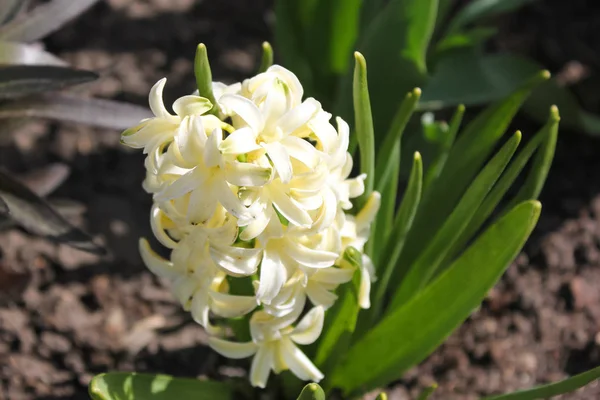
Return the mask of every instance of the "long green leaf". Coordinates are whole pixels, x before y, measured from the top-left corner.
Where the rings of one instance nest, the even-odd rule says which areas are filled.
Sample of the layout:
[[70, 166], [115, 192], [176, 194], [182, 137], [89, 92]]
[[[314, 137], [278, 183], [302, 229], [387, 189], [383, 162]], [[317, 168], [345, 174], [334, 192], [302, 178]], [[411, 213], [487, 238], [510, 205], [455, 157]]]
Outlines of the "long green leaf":
[[364, 203], [373, 190], [375, 178], [375, 148], [373, 122], [367, 77], [367, 68], [365, 59], [360, 53], [356, 52], [355, 57], [354, 81], [353, 86], [353, 96], [356, 132], [356, 136], [358, 140], [360, 156], [360, 171], [367, 175], [364, 183], [365, 189], [363, 194], [357, 201], [360, 208]]
[[[399, 264], [405, 266], [410, 266], [422, 252], [425, 246], [439, 229], [455, 207], [462, 196], [492, 152], [498, 141], [502, 137], [519, 108], [528, 95], [535, 86], [549, 77], [549, 72], [543, 71], [534, 77], [522, 88], [507, 98], [490, 106], [483, 111], [463, 129], [449, 155], [445, 166], [435, 184], [430, 187], [424, 195], [412, 229], [400, 259]], [[397, 269], [392, 280], [392, 284], [398, 284], [402, 277], [402, 269]]]
[[360, 268], [362, 264], [360, 253], [351, 246], [344, 252], [343, 259], [356, 269], [353, 280], [339, 287], [337, 293], [339, 296], [332, 308], [328, 310], [325, 317], [324, 330], [317, 343], [316, 351], [314, 359], [315, 363], [327, 377], [336, 364], [337, 355], [342, 354], [347, 350], [350, 344], [350, 340], [355, 329], [358, 315], [360, 309], [358, 300], [358, 296], [360, 283]]
[[209, 100], [213, 105], [211, 112], [215, 114], [218, 112], [217, 102], [214, 96], [212, 86], [212, 72], [208, 58], [207, 49], [205, 45], [202, 43], [197, 46], [194, 62], [194, 72], [199, 95]]
[[384, 266], [377, 272], [381, 275], [378, 280], [374, 285], [375, 293], [371, 313], [372, 317], [370, 322], [373, 323], [379, 319], [388, 290], [388, 286], [394, 270], [405, 242], [406, 237], [411, 228], [420, 202], [423, 180], [423, 167], [420, 153], [415, 153], [412, 170], [402, 202], [394, 222], [394, 227], [385, 244], [379, 264]]
[[471, 23], [476, 22], [483, 18], [494, 16], [514, 11], [535, 0], [475, 0], [468, 3], [452, 20], [449, 26], [449, 31], [456, 31], [465, 26]]
[[265, 41], [262, 45], [262, 52], [261, 61], [258, 72], [261, 73], [266, 71], [273, 63], [273, 50], [270, 44], [270, 43]]
[[12, 20], [11, 22], [0, 28], [0, 39], [12, 41], [31, 42], [39, 40], [43, 38], [61, 27], [84, 12], [99, 0], [54, 0], [38, 6], [24, 17]]
[[152, 117], [152, 113], [147, 108], [127, 103], [110, 100], [77, 97], [72, 95], [59, 93], [50, 95], [46, 94], [16, 100], [0, 106], [0, 118], [17, 118], [21, 117], [46, 118], [62, 121], [74, 122], [106, 128], [123, 130], [137, 124], [143, 119]]
[[509, 210], [515, 205], [524, 201], [537, 199], [547, 175], [554, 153], [558, 130], [559, 117], [557, 108], [553, 108], [547, 123], [526, 145], [523, 149], [511, 163], [497, 183], [486, 197], [468, 226], [459, 237], [443, 264], [448, 264], [457, 253], [463, 249], [493, 212], [531, 158], [537, 149], [537, 154], [527, 179], [517, 195], [505, 206], [505, 210]]
[[511, 262], [515, 258], [530, 234], [538, 219], [541, 207], [537, 201], [530, 201], [519, 205], [487, 230], [450, 268], [418, 295], [412, 298], [409, 302], [394, 310], [348, 351], [338, 365], [332, 377], [334, 386], [342, 389], [346, 394], [353, 393], [357, 394], [388, 383], [397, 378], [404, 372], [424, 359], [455, 329], [461, 324], [480, 303]]
[[196, 379], [176, 378], [166, 375], [159, 375], [123, 372], [113, 372], [95, 376], [89, 386], [90, 397], [94, 400], [164, 400], [185, 399], [208, 400], [235, 400], [233, 386], [223, 382], [209, 381], [201, 381]]
[[435, 183], [444, 168], [450, 152], [455, 141], [456, 136], [460, 128], [464, 114], [466, 108], [462, 105], [459, 105], [456, 110], [450, 122], [449, 128], [444, 138], [437, 142], [438, 146], [436, 155], [430, 163], [427, 169], [424, 180], [423, 189], [424, 192]]
[[394, 311], [425, 287], [427, 283], [435, 273], [463, 230], [467, 228], [469, 223], [474, 216], [477, 210], [504, 170], [516, 150], [521, 139], [521, 135], [518, 131], [490, 161], [468, 188], [459, 203], [435, 235], [429, 241], [424, 250], [410, 267], [401, 265], [407, 273], [398, 290], [396, 290], [387, 311], [389, 313]]
[[558, 382], [556, 382], [530, 389], [502, 395], [486, 397], [482, 400], [525, 400], [548, 399], [552, 397], [573, 392], [582, 387], [600, 378], [600, 367], [596, 367], [596, 368]]
[[[401, 94], [406, 93], [416, 86], [421, 86], [427, 78], [426, 59], [426, 52], [435, 24], [438, 0], [391, 0], [372, 21], [356, 47], [370, 64], [369, 75], [370, 89], [373, 94], [372, 105], [377, 143], [382, 144], [383, 136], [389, 129], [393, 118], [402, 100]], [[352, 109], [351, 97], [352, 81], [351, 76], [347, 76], [340, 85], [337, 100], [336, 114], [348, 120]]]
[[19, 43], [6, 42], [0, 41], [0, 65], [46, 65], [65, 66], [67, 63], [54, 55], [31, 45]]
[[421, 89], [415, 88], [405, 96], [395, 116], [391, 126], [386, 135], [383, 141], [383, 145], [379, 147], [377, 154], [377, 161], [375, 171], [375, 189], [381, 192], [388, 183], [390, 179], [391, 172], [394, 167], [392, 161], [392, 153], [396, 151], [400, 146], [403, 133], [416, 107], [421, 95]]
[[95, 80], [98, 76], [91, 72], [62, 67], [50, 66], [38, 66], [29, 65], [25, 66], [12, 66], [0, 68], [0, 99], [10, 99], [27, 96], [33, 94], [57, 90], [69, 86], [83, 83]]

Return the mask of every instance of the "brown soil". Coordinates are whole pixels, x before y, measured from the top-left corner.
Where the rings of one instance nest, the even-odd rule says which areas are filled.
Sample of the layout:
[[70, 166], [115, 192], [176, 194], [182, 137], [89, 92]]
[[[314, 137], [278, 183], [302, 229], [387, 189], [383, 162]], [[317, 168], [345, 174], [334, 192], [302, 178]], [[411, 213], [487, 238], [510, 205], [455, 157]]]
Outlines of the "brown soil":
[[[107, 257], [97, 257], [14, 230], [0, 231], [0, 397], [12, 400], [39, 399], [86, 399], [91, 376], [107, 370], [134, 370], [192, 376], [241, 373], [204, 347], [205, 335], [175, 303], [167, 290], [143, 268], [137, 252], [137, 237], [150, 235], [148, 217], [150, 198], [142, 191], [143, 157], [118, 145], [119, 133], [79, 126], [35, 123], [15, 132], [14, 141], [1, 140], [0, 165], [22, 174], [53, 162], [64, 162], [72, 169], [69, 179], [50, 197], [71, 200], [71, 218], [111, 249]], [[440, 384], [434, 399], [470, 399], [552, 381], [600, 364], [600, 156], [600, 141], [564, 130], [559, 141], [556, 159], [542, 197], [544, 208], [540, 224], [523, 252], [479, 310], [454, 335], [423, 364], [406, 375], [389, 391], [392, 399], [410, 399], [432, 382]], [[270, 39], [272, 17], [271, 1], [107, 0], [46, 41], [48, 47], [79, 67], [100, 70], [103, 79], [81, 89], [85, 93], [144, 104], [150, 84], [167, 75], [167, 103], [194, 88], [191, 60], [197, 41], [207, 43], [216, 80], [237, 80], [253, 72], [262, 40]], [[581, 49], [597, 48], [596, 17], [585, 0], [553, 1], [528, 7], [514, 17], [499, 20], [503, 32], [497, 46], [531, 54], [557, 72], [574, 59], [584, 65], [593, 76], [577, 86], [590, 110], [600, 103], [598, 92], [589, 90], [600, 67], [596, 54]], [[592, 385], [567, 399], [600, 399], [600, 387]], [[522, 119], [525, 128], [535, 129], [535, 124]], [[576, 40], [580, 51], [569, 44]]]

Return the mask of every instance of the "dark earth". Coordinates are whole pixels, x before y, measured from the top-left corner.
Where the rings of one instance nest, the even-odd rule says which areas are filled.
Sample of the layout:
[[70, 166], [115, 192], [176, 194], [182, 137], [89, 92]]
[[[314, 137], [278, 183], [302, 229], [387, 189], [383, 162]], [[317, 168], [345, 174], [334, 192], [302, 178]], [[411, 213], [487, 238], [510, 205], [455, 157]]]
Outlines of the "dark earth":
[[[49, 164], [59, 162], [70, 166], [70, 176], [49, 198], [60, 201], [71, 220], [109, 248], [109, 256], [94, 256], [40, 239], [16, 229], [0, 231], [0, 399], [87, 399], [87, 385], [94, 374], [110, 370], [134, 370], [192, 377], [205, 376], [215, 378], [243, 374], [238, 364], [229, 364], [206, 348], [204, 332], [184, 314], [166, 289], [145, 270], [137, 253], [137, 238], [150, 235], [148, 216], [151, 198], [142, 191], [143, 156], [119, 146], [119, 132], [65, 124], [35, 122], [0, 138], [0, 164], [25, 178]], [[541, 220], [524, 250], [476, 313], [432, 355], [389, 389], [390, 399], [414, 399], [421, 389], [436, 381], [439, 386], [432, 399], [469, 399], [528, 387], [563, 378], [600, 365], [600, 140], [562, 129], [554, 164], [541, 198], [544, 207]], [[255, 71], [262, 40], [270, 40], [274, 18], [271, 0], [215, 0], [106, 0], [46, 40], [46, 46], [76, 66], [101, 72], [101, 80], [77, 89], [85, 94], [145, 104], [149, 86], [162, 77], [167, 76], [166, 103], [194, 89], [191, 59], [200, 40], [208, 46], [215, 79], [229, 81], [242, 79]], [[555, 73], [571, 73], [570, 83], [588, 110], [600, 112], [600, 53], [597, 46], [600, 41], [600, 4], [590, 0], [546, 0], [533, 3], [515, 14], [495, 20], [501, 31], [493, 46], [532, 56]], [[563, 399], [600, 399], [600, 386], [594, 384]], [[537, 125], [523, 116], [515, 123], [527, 133], [535, 130]]]

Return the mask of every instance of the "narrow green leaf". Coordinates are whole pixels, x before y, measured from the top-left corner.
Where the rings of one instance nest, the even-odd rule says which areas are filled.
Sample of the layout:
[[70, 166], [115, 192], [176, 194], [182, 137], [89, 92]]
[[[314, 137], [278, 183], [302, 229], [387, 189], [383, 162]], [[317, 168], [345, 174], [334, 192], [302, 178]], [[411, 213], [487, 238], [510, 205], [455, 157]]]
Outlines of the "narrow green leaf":
[[47, 65], [64, 66], [68, 64], [59, 58], [35, 46], [20, 43], [6, 42], [0, 41], [0, 65]]
[[600, 366], [582, 373], [558, 382], [556, 382], [530, 389], [502, 395], [487, 397], [481, 400], [525, 400], [548, 399], [552, 397], [573, 392], [582, 387], [600, 378]]
[[300, 394], [296, 400], [325, 400], [325, 394], [322, 388], [316, 383], [310, 383], [305, 386]]
[[212, 86], [212, 74], [210, 64], [208, 58], [206, 46], [202, 43], [197, 46], [197, 48], [194, 63], [194, 70], [196, 82], [199, 93], [199, 95], [209, 100], [214, 105], [210, 112], [214, 114], [218, 112], [217, 102], [214, 96]]
[[[382, 146], [380, 146], [377, 155], [377, 162], [375, 170], [375, 190], [382, 191], [388, 183], [394, 166], [390, 161], [392, 158], [392, 154], [396, 149], [400, 147], [402, 136], [407, 124], [415, 109], [419, 101], [421, 94], [420, 88], [415, 88], [405, 96], [395, 116], [391, 126], [386, 135]], [[398, 162], [401, 160], [398, 157]]]
[[415, 152], [412, 170], [402, 202], [394, 222], [393, 230], [387, 239], [379, 264], [383, 266], [378, 273], [379, 277], [378, 281], [374, 284], [374, 295], [372, 304], [371, 319], [371, 324], [375, 322], [380, 318], [388, 288], [389, 283], [405, 242], [406, 237], [412, 226], [419, 204], [421, 196], [423, 175], [423, 167], [420, 154]]
[[22, 117], [33, 118], [47, 118], [62, 121], [75, 122], [99, 127], [122, 130], [138, 124], [143, 119], [152, 117], [152, 114], [148, 108], [127, 103], [110, 100], [77, 97], [69, 94], [55, 93], [51, 94], [44, 94], [18, 99], [0, 106], [0, 118], [18, 118]]
[[273, 63], [273, 50], [270, 44], [270, 43], [265, 41], [262, 45], [262, 54], [261, 61], [258, 72], [261, 73], [266, 71]]
[[92, 81], [96, 79], [97, 75], [91, 72], [62, 67], [52, 66], [41, 66], [28, 65], [24, 66], [9, 66], [0, 68], [0, 99], [12, 99], [38, 93], [52, 91], [61, 89], [65, 87]]
[[472, 47], [476, 47], [497, 34], [498, 30], [496, 28], [484, 27], [475, 27], [475, 28], [462, 32], [453, 33], [444, 37], [436, 44], [435, 49], [434, 57], [439, 57], [444, 52], [451, 50], [455, 50], [459, 48]]
[[454, 17], [449, 26], [448, 31], [453, 32], [471, 23], [477, 22], [481, 19], [514, 11], [536, 0], [475, 0], [470, 2]]
[[335, 366], [337, 359], [336, 355], [343, 354], [348, 348], [350, 344], [350, 340], [355, 329], [358, 315], [360, 309], [358, 301], [358, 297], [360, 282], [360, 270], [362, 263], [362, 258], [360, 253], [354, 247], [349, 247], [344, 251], [343, 259], [351, 265], [356, 271], [351, 281], [339, 287], [337, 292], [338, 298], [335, 303], [326, 313], [323, 331], [317, 343], [316, 352], [313, 358], [315, 365], [327, 376]]
[[360, 160], [360, 172], [366, 174], [366, 178], [364, 182], [365, 188], [364, 194], [356, 201], [361, 207], [373, 190], [375, 177], [375, 149], [373, 123], [367, 78], [367, 68], [365, 59], [360, 53], [355, 52], [355, 62], [353, 91], [355, 123], [356, 136], [359, 144]]
[[541, 207], [538, 201], [530, 201], [519, 205], [493, 225], [446, 271], [424, 290], [408, 302], [395, 309], [369, 332], [366, 336], [351, 347], [338, 364], [332, 376], [334, 387], [339, 387], [347, 394], [360, 394], [373, 388], [385, 385], [397, 378], [405, 371], [424, 359], [452, 333], [470, 314], [480, 303], [511, 262], [517, 255], [537, 222]]
[[176, 378], [166, 375], [159, 375], [122, 372], [112, 372], [98, 375], [91, 380], [89, 387], [89, 393], [93, 400], [163, 400], [186, 399], [209, 400], [232, 400], [236, 398], [233, 386], [223, 382], [209, 381], [201, 381], [196, 379]]
[[417, 400], [428, 400], [437, 388], [437, 384], [433, 384], [422, 391]]
[[0, 28], [0, 39], [9, 41], [32, 42], [42, 39], [51, 33], [57, 30], [73, 19], [80, 15], [99, 0], [54, 0], [38, 6], [22, 18], [15, 19]]
[[106, 250], [94, 243], [91, 237], [69, 223], [46, 202], [30, 189], [15, 179], [9, 174], [0, 170], [0, 197], [8, 211], [10, 218], [32, 233], [50, 238], [57, 241], [88, 252], [99, 254], [105, 254]]
[[[459, 200], [487, 160], [523, 102], [534, 87], [549, 77], [549, 72], [543, 71], [534, 77], [518, 91], [507, 98], [488, 107], [483, 111], [462, 130], [450, 152], [444, 168], [433, 186], [429, 187], [423, 197], [412, 229], [400, 258], [399, 265], [406, 267], [412, 265], [416, 259], [423, 251], [424, 247], [441, 227], [457, 204]], [[399, 284], [405, 270], [398, 268], [392, 279], [392, 285]]]
[[452, 258], [456, 256], [473, 237], [493, 212], [531, 158], [537, 149], [537, 154], [526, 181], [514, 198], [505, 206], [505, 210], [510, 210], [515, 205], [524, 201], [537, 199], [547, 176], [554, 153], [558, 130], [558, 124], [560, 119], [557, 108], [553, 108], [547, 123], [526, 145], [523, 149], [511, 163], [481, 205], [466, 229], [461, 233], [452, 250], [448, 254], [443, 264], [449, 265]]
[[[387, 132], [402, 100], [401, 94], [406, 93], [416, 86], [420, 86], [427, 80], [426, 54], [430, 39], [434, 29], [438, 4], [438, 0], [391, 0], [387, 4], [372, 21], [359, 42], [357, 48], [369, 62], [369, 79], [371, 92], [378, 94], [372, 98], [373, 119], [375, 123], [376, 141], [380, 145], [384, 139], [382, 135]], [[349, 121], [352, 109], [351, 97], [352, 81], [351, 76], [347, 76], [340, 85], [337, 98], [336, 114]]]
[[467, 227], [482, 202], [504, 170], [516, 150], [521, 139], [521, 135], [518, 131], [498, 152], [489, 162], [468, 188], [458, 204], [440, 228], [428, 242], [423, 252], [419, 254], [415, 262], [409, 265], [398, 265], [395, 270], [406, 274], [398, 290], [396, 290], [387, 311], [388, 315], [418, 293], [427, 283], [437, 270], [463, 230]]
[[454, 144], [456, 136], [460, 128], [465, 110], [464, 105], [459, 105], [456, 110], [452, 118], [447, 132], [442, 140], [437, 142], [438, 143], [436, 155], [429, 165], [426, 172], [423, 187], [423, 191], [426, 192], [428, 188], [432, 186], [436, 181], [445, 167], [447, 159]]

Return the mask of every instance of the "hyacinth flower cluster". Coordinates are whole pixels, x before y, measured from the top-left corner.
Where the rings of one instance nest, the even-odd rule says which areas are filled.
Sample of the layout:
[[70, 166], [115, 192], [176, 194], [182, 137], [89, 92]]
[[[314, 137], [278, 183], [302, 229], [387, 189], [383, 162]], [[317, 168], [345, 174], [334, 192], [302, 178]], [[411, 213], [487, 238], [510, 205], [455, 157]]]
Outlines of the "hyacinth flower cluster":
[[[252, 357], [250, 381], [254, 386], [265, 388], [270, 372], [289, 370], [302, 380], [321, 381], [323, 374], [298, 346], [314, 343], [322, 332], [325, 312], [336, 302], [336, 288], [351, 281], [356, 273], [360, 278], [359, 303], [362, 308], [369, 308], [370, 283], [376, 279], [370, 258], [362, 253], [380, 202], [379, 192], [372, 192], [360, 210], [352, 210], [352, 199], [363, 196], [365, 175], [349, 178], [353, 165], [352, 156], [348, 153], [349, 125], [339, 117], [332, 125], [332, 117], [315, 98], [303, 98], [303, 86], [292, 72], [275, 64], [264, 72], [242, 82], [229, 85], [212, 82], [212, 102], [196, 93], [176, 99], [171, 113], [163, 103], [164, 78], [154, 85], [149, 96], [150, 107], [155, 116], [124, 132], [121, 141], [129, 147], [144, 149], [147, 176], [142, 187], [153, 196], [151, 227], [158, 241], [172, 251], [168, 260], [153, 251], [145, 238], [139, 242], [142, 260], [152, 272], [169, 283], [173, 293], [182, 305], [209, 334], [209, 345], [220, 354], [233, 359]], [[227, 338], [226, 321], [247, 324], [248, 340]], [[350, 250], [359, 255], [361, 263], [349, 263], [345, 254]]]

